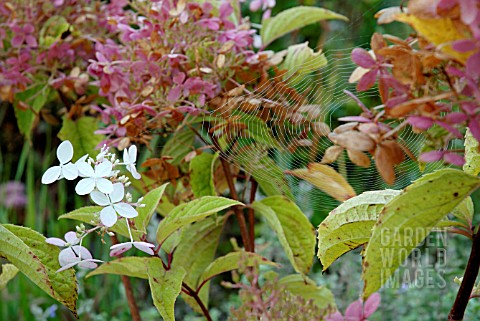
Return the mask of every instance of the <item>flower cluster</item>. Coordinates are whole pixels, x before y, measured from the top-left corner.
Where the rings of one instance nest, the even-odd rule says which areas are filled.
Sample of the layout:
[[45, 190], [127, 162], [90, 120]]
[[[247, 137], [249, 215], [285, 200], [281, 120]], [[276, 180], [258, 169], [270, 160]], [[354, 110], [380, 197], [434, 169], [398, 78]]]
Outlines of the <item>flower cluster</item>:
[[89, 78], [86, 72], [88, 60], [95, 57], [94, 42], [113, 37], [111, 22], [124, 19], [131, 12], [122, 8], [129, 3], [125, 0], [118, 0], [103, 2], [98, 0], [86, 1], [69, 0], [55, 1], [40, 0], [33, 3], [21, 1], [5, 2], [0, 3], [0, 96], [2, 100], [13, 101], [16, 93], [21, 92], [28, 88], [39, 86], [51, 88], [70, 96], [83, 95], [87, 92]]
[[119, 218], [124, 218], [130, 235], [130, 242], [112, 245], [110, 256], [117, 256], [134, 246], [145, 253], [152, 255], [154, 245], [144, 242], [134, 242], [130, 229], [130, 221], [139, 215], [135, 207], [145, 207], [141, 204], [142, 198], [133, 204], [131, 195], [125, 192], [125, 187], [129, 186], [130, 182], [128, 177], [119, 173], [118, 166], [125, 166], [128, 172], [137, 180], [141, 177], [136, 168], [137, 148], [133, 145], [124, 151], [123, 162], [117, 159], [115, 153], [110, 153], [108, 148], [104, 146], [94, 160], [86, 154], [74, 163], [71, 162], [74, 151], [71, 142], [67, 140], [61, 143], [57, 150], [57, 157], [60, 164], [49, 168], [42, 177], [42, 184], [50, 184], [60, 179], [74, 180], [79, 177], [81, 178], [74, 189], [78, 195], [89, 195], [92, 201], [96, 204], [103, 207], [99, 214], [99, 225], [87, 231], [83, 225], [78, 226], [76, 232], [67, 232], [64, 240], [56, 238], [48, 238], [47, 242], [56, 246], [65, 247], [59, 254], [59, 262], [62, 267], [59, 272], [76, 265], [87, 268], [95, 268], [100, 261], [93, 258], [90, 252], [81, 245], [83, 238], [92, 232], [101, 229], [105, 231], [116, 224]]
[[250, 29], [250, 25], [235, 13], [229, 1], [223, 1], [214, 7], [211, 2], [177, 1], [133, 1], [129, 4], [135, 8], [135, 14], [126, 19], [117, 19], [110, 24], [118, 33], [119, 41], [109, 40], [95, 43], [95, 57], [89, 60], [88, 72], [95, 80], [92, 84], [98, 87], [100, 95], [107, 97], [108, 103], [94, 107], [101, 115], [106, 127], [96, 132], [108, 135], [107, 142], [121, 149], [132, 141], [144, 143], [149, 139], [151, 133], [167, 127], [173, 127], [187, 115], [195, 115], [207, 113], [208, 101], [217, 96], [228, 84], [228, 80], [243, 66], [258, 64], [258, 59], [253, 59], [256, 55], [252, 49], [254, 30]]
[[[350, 81], [357, 82], [357, 90], [362, 91], [370, 90], [377, 82], [382, 104], [374, 108], [375, 113], [374, 118], [377, 123], [399, 121], [408, 123], [415, 132], [425, 134], [427, 141], [418, 160], [425, 162], [442, 160], [447, 163], [461, 166], [464, 162], [463, 156], [457, 152], [447, 150], [453, 140], [463, 138], [465, 127], [469, 128], [475, 138], [480, 140], [480, 0], [461, 1], [457, 0], [423, 1], [410, 1], [406, 12], [392, 8], [382, 11], [377, 15], [380, 23], [386, 23], [396, 20], [410, 24], [419, 33], [404, 40], [388, 35], [373, 34], [370, 51], [360, 48], [353, 49], [352, 60], [358, 67], [351, 76]], [[450, 33], [440, 31], [431, 33], [427, 30], [438, 28], [450, 28]], [[439, 131], [442, 135], [433, 135]]]

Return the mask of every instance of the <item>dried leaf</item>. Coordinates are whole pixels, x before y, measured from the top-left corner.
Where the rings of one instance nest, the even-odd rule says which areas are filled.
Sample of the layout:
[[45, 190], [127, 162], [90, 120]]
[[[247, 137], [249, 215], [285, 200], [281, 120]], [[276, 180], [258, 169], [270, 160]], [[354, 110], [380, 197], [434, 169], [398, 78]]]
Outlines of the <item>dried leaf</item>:
[[367, 155], [362, 152], [353, 150], [347, 150], [347, 152], [348, 156], [353, 163], [359, 166], [367, 168], [370, 166], [370, 159]]
[[322, 164], [328, 164], [332, 163], [336, 161], [343, 151], [344, 149], [343, 147], [334, 145], [335, 146], [331, 146], [326, 150], [324, 155], [321, 161]]

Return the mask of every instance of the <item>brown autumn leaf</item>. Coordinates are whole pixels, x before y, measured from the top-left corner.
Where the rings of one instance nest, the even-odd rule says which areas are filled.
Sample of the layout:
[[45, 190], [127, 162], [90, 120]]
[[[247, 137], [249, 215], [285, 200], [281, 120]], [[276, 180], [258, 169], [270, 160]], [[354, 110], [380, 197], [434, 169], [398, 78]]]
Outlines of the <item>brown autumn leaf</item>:
[[329, 133], [328, 137], [334, 144], [338, 145], [350, 150], [365, 151], [373, 150], [375, 146], [375, 142], [366, 134], [356, 131], [348, 131], [339, 134], [333, 133]]
[[317, 163], [310, 163], [308, 168], [298, 169], [287, 171], [285, 173], [305, 180], [332, 197], [342, 202], [357, 195], [351, 186], [342, 175], [337, 172], [330, 166]]
[[370, 159], [367, 155], [362, 152], [353, 150], [347, 150], [347, 154], [351, 161], [358, 166], [368, 168], [370, 165]]
[[393, 141], [386, 141], [378, 144], [375, 152], [375, 161], [377, 170], [380, 174], [385, 182], [392, 186], [395, 180], [395, 175], [394, 166], [400, 163], [404, 160], [404, 154], [402, 149], [397, 142]]
[[335, 146], [330, 146], [330, 147], [326, 149], [325, 153], [321, 161], [322, 164], [328, 164], [332, 163], [336, 161], [343, 151], [344, 149], [343, 147], [334, 145]]

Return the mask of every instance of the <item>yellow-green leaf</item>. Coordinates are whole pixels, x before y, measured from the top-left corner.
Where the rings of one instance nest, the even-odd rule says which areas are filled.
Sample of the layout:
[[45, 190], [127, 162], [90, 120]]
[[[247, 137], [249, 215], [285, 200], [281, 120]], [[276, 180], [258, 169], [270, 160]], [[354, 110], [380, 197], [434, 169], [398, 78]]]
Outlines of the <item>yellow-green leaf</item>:
[[122, 275], [144, 279], [148, 279], [147, 267], [148, 261], [155, 259], [152, 257], [124, 257], [118, 259], [107, 262], [103, 264], [94, 270], [87, 274], [87, 278], [97, 275], [106, 274]]
[[217, 158], [219, 154], [213, 154], [203, 153], [193, 158], [190, 163], [190, 184], [195, 197], [198, 198], [204, 196], [216, 196], [214, 181], [214, 165]]
[[364, 256], [362, 277], [365, 281], [363, 297], [366, 298], [379, 289], [389, 278], [417, 245], [422, 242], [435, 226], [466, 197], [480, 186], [480, 180], [476, 177], [454, 169], [442, 169], [421, 178], [408, 187], [399, 195], [386, 204], [375, 226], [371, 237], [366, 247]]
[[266, 46], [276, 39], [290, 32], [316, 22], [323, 20], [333, 19], [348, 20], [345, 16], [336, 13], [326, 9], [316, 7], [304, 6], [298, 6], [283, 11], [274, 17], [263, 20], [260, 33], [263, 46]]
[[308, 169], [297, 169], [289, 171], [286, 171], [286, 173], [305, 180], [332, 197], [340, 201], [344, 201], [357, 195], [354, 190], [341, 174], [337, 173], [331, 166], [315, 163], [309, 164]]
[[479, 143], [474, 137], [468, 128], [465, 137], [465, 163], [463, 169], [466, 173], [477, 176], [480, 172], [480, 158]]
[[240, 202], [230, 199], [222, 197], [206, 196], [175, 207], [159, 224], [156, 237], [158, 244], [162, 244], [171, 234], [180, 228], [189, 224], [200, 220], [210, 215], [212, 215], [224, 209], [237, 205], [243, 205]]
[[0, 275], [0, 290], [4, 289], [9, 281], [13, 279], [15, 277], [19, 270], [18, 269], [15, 265], [11, 264], [3, 264], [2, 266], [1, 264], [2, 270], [2, 271]]
[[276, 263], [272, 262], [260, 255], [255, 253], [249, 252], [231, 252], [224, 256], [219, 257], [209, 264], [199, 279], [199, 286], [201, 286], [214, 277], [220, 274], [237, 269], [261, 265], [265, 265], [278, 266]]
[[55, 273], [60, 268], [58, 257], [60, 250], [56, 247], [45, 242], [46, 238], [37, 232], [25, 227], [7, 224], [0, 225], [0, 256], [5, 258], [14, 265], [33, 282], [49, 295], [61, 303], [76, 315], [76, 303], [78, 296], [76, 279], [75, 274], [73, 269], [68, 269], [60, 273]]
[[[86, 223], [95, 226], [100, 224], [99, 212], [101, 211], [102, 207], [100, 206], [87, 206], [75, 210], [65, 214], [61, 215], [58, 219], [71, 219]], [[117, 221], [109, 230], [113, 232], [129, 238], [129, 235], [126, 223], [126, 220], [122, 218]], [[141, 236], [145, 233], [133, 228], [131, 228], [131, 231], [134, 241], [140, 241]]]
[[142, 232], [142, 233], [146, 234], [146, 229], [155, 211], [159, 205], [163, 195], [166, 187], [167, 187], [168, 183], [166, 183], [152, 190], [145, 195], [142, 202], [146, 207], [137, 207], [138, 215], [135, 219], [135, 226], [137, 230]]
[[323, 266], [324, 271], [336, 260], [342, 255], [351, 250], [367, 243], [370, 238], [373, 227], [377, 221], [379, 214], [383, 209], [385, 204], [395, 197], [400, 194], [400, 191], [392, 190], [382, 190], [380, 191], [372, 191], [363, 193], [346, 201], [329, 213], [328, 217], [321, 223], [318, 229], [318, 256]]
[[308, 46], [308, 42], [300, 44], [296, 44], [288, 47], [286, 56], [283, 62], [280, 66], [281, 69], [287, 70], [283, 78], [293, 85], [300, 83], [305, 76], [319, 69], [327, 64], [327, 60], [325, 56], [321, 51], [315, 52]]
[[[225, 220], [225, 216], [217, 219], [213, 217], [209, 217], [182, 229], [183, 233], [180, 241], [176, 249], [172, 263], [172, 270], [180, 266], [184, 268], [187, 273], [184, 282], [193, 288], [197, 288], [199, 279], [201, 275], [209, 264], [213, 261]], [[205, 306], [208, 306], [209, 290], [209, 282], [199, 291], [199, 296]], [[196, 301], [189, 296], [185, 295], [183, 297], [188, 304], [197, 312], [202, 313], [201, 309]]]
[[312, 266], [312, 259], [315, 253], [315, 232], [314, 228], [308, 219], [293, 201], [281, 196], [271, 196], [259, 201], [255, 201], [252, 205], [256, 213], [261, 215], [266, 219], [268, 223], [275, 232], [286, 254], [296, 271], [303, 274], [307, 274]]
[[158, 258], [154, 258], [148, 261], [148, 276], [153, 302], [158, 311], [165, 321], [175, 321], [174, 310], [175, 302], [181, 291], [182, 283], [184, 277], [186, 273], [182, 266], [175, 269], [165, 270], [160, 259]]

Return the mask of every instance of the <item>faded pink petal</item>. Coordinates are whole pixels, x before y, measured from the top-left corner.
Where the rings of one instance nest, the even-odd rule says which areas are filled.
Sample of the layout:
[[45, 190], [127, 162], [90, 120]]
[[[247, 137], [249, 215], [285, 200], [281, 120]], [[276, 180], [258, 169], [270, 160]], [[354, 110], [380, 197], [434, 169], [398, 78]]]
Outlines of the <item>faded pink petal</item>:
[[473, 40], [466, 39], [462, 39], [462, 40], [455, 41], [452, 45], [452, 48], [457, 51], [460, 52], [466, 52], [474, 50], [476, 47], [475, 42], [471, 41]]
[[458, 138], [462, 138], [463, 136], [461, 132], [459, 130], [452, 126], [441, 121], [438, 121], [437, 119], [436, 124], [442, 127], [454, 135]]
[[379, 293], [374, 293], [365, 301], [364, 308], [364, 318], [368, 318], [370, 316], [377, 310], [379, 306], [381, 301], [381, 297]]
[[426, 130], [430, 128], [433, 124], [433, 120], [430, 118], [423, 116], [410, 116], [409, 118], [408, 116], [407, 122], [414, 127], [415, 127], [422, 130]]
[[477, 53], [473, 55], [471, 55], [467, 61], [466, 66], [466, 70], [467, 74], [476, 79], [480, 76], [480, 52]]
[[345, 321], [362, 321], [363, 313], [363, 304], [361, 300], [357, 300], [353, 302], [352, 302], [347, 308], [345, 312]]
[[448, 152], [444, 154], [443, 158], [446, 163], [449, 163], [458, 166], [463, 166], [465, 162], [464, 157], [460, 155], [455, 153]]
[[178, 85], [170, 90], [168, 95], [167, 98], [170, 102], [176, 102], [180, 98], [182, 91], [182, 87]]
[[375, 66], [376, 62], [373, 58], [369, 53], [369, 52], [364, 49], [360, 48], [356, 48], [352, 51], [351, 58], [352, 56], [352, 61], [359, 66], [364, 68], [369, 69], [373, 68]]
[[424, 153], [423, 153], [419, 156], [419, 160], [422, 162], [427, 162], [425, 163], [439, 161], [443, 156], [444, 152], [442, 151], [432, 151]]
[[479, 116], [475, 116], [477, 117], [472, 118], [469, 123], [468, 126], [473, 136], [479, 141], [480, 141], [480, 120]]
[[378, 70], [375, 69], [368, 72], [364, 75], [362, 77], [359, 81], [357, 85], [357, 89], [360, 91], [365, 91], [371, 88], [375, 83], [377, 78]]
[[459, 0], [460, 7], [461, 13], [461, 19], [464, 23], [468, 25], [474, 22], [477, 16], [478, 12], [477, 1], [475, 0]]
[[452, 112], [454, 113], [449, 113], [445, 118], [445, 120], [449, 123], [454, 124], [458, 124], [463, 122], [467, 120], [468, 117], [463, 113], [459, 112]]
[[126, 242], [128, 243], [121, 243], [114, 245], [110, 247], [110, 255], [111, 257], [120, 255], [121, 254], [127, 251], [132, 248], [132, 243], [130, 242]]
[[371, 122], [371, 119], [361, 116], [345, 116], [347, 117], [342, 117], [337, 120], [343, 121], [350, 122], [365, 122], [363, 123]]

